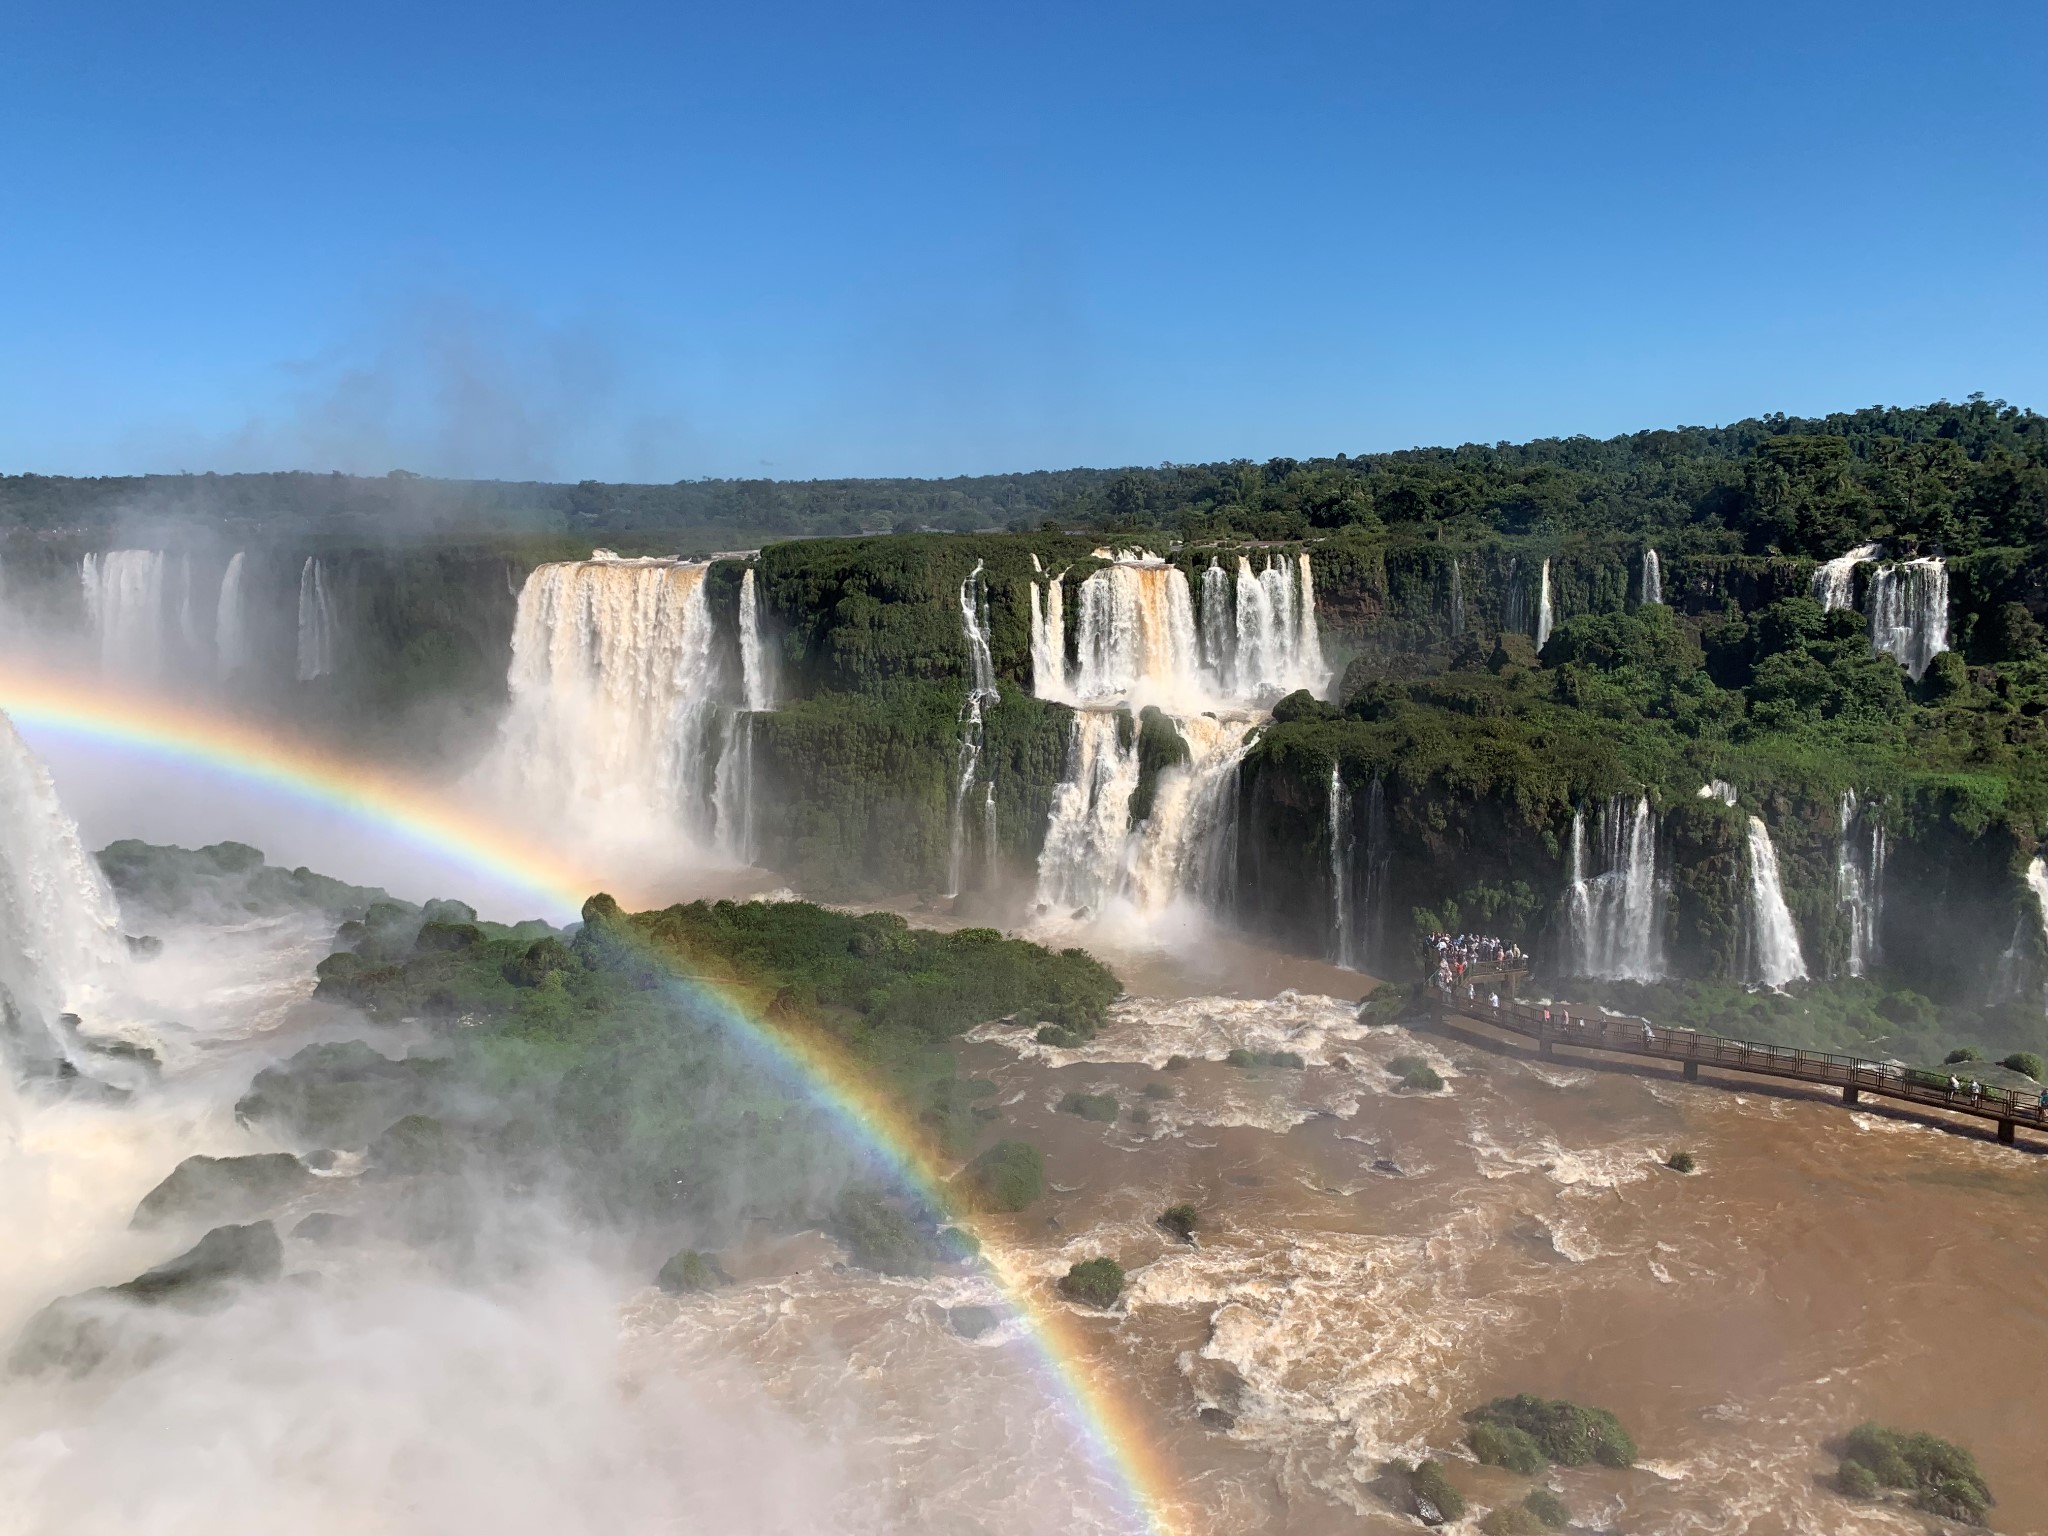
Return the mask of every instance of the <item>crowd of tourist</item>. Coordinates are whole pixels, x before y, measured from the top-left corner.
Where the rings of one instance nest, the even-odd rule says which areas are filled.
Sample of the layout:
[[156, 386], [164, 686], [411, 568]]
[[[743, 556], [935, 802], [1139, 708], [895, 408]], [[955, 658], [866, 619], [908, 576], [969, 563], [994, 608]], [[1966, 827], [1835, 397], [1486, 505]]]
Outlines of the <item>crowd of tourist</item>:
[[1518, 971], [1527, 969], [1527, 956], [1517, 947], [1495, 937], [1437, 932], [1428, 936], [1427, 944], [1436, 957], [1435, 983], [1446, 991], [1463, 982], [1476, 969]]

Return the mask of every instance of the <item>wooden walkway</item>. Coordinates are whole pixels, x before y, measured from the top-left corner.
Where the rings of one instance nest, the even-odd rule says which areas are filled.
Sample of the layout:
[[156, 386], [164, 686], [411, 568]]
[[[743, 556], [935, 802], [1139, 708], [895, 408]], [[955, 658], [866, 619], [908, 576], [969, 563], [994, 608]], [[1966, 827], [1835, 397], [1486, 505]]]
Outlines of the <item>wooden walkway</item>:
[[[1530, 1004], [1508, 996], [1514, 978], [1472, 979], [1478, 995], [1467, 999], [1461, 980], [1448, 995], [1432, 986], [1433, 1010], [1439, 1021], [1456, 1016], [1537, 1041], [1542, 1056], [1550, 1059], [1561, 1046], [1678, 1063], [1687, 1081], [1698, 1081], [1702, 1066], [1838, 1089], [1844, 1104], [1853, 1105], [1868, 1095], [1996, 1122], [1998, 1141], [2013, 1145], [2018, 1126], [2048, 1131], [2048, 1113], [2039, 1094], [1982, 1084], [1972, 1093], [1969, 1063], [1943, 1069], [1914, 1069], [1847, 1056], [1731, 1039], [1686, 1030], [1655, 1027], [1642, 1020], [1576, 1012], [1569, 1003]], [[1497, 1008], [1490, 1000], [1497, 985], [1502, 991]]]

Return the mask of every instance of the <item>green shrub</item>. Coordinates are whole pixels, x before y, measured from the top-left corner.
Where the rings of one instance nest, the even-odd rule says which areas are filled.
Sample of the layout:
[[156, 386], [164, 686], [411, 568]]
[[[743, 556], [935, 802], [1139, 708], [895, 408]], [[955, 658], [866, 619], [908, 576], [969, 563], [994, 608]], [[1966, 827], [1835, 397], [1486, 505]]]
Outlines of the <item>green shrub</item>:
[[1490, 1510], [1480, 1521], [1478, 1529], [1486, 1536], [1543, 1536], [1548, 1528], [1538, 1516], [1524, 1505], [1503, 1505]]
[[1157, 1219], [1159, 1225], [1169, 1231], [1182, 1242], [1190, 1242], [1199, 1224], [1198, 1213], [1192, 1204], [1181, 1203], [1168, 1207]]
[[1680, 1150], [1671, 1154], [1664, 1164], [1666, 1168], [1682, 1174], [1690, 1174], [1696, 1171], [1698, 1161], [1690, 1151]]
[[1185, 1055], [1177, 1053], [1169, 1056], [1164, 1065], [1164, 1070], [1171, 1071], [1179, 1071], [1184, 1070], [1191, 1065], [1191, 1059]]
[[1172, 1085], [1157, 1081], [1150, 1081], [1143, 1086], [1142, 1093], [1145, 1098], [1155, 1100], [1170, 1100], [1177, 1097], [1177, 1091]]
[[2037, 1081], [2048, 1081], [2048, 1063], [2044, 1063], [2042, 1057], [2032, 1052], [2020, 1051], [2003, 1058], [1999, 1064], [2007, 1069], [2021, 1074]]
[[1403, 1055], [1392, 1058], [1387, 1068], [1397, 1079], [1401, 1091], [1436, 1092], [1446, 1087], [1444, 1081], [1425, 1058], [1412, 1055]]
[[730, 1282], [715, 1257], [690, 1249], [684, 1249], [672, 1256], [661, 1268], [656, 1277], [656, 1284], [665, 1293], [676, 1295], [706, 1292]]
[[1576, 1467], [1594, 1462], [1617, 1468], [1633, 1465], [1637, 1451], [1632, 1440], [1612, 1413], [1562, 1400], [1548, 1400], [1529, 1394], [1500, 1398], [1467, 1414], [1468, 1422], [1515, 1427], [1530, 1436], [1551, 1461]]
[[1983, 1054], [1978, 1048], [1965, 1046], [1951, 1051], [1943, 1058], [1943, 1065], [1953, 1065], [1984, 1060]]
[[1296, 1069], [1304, 1069], [1305, 1059], [1297, 1053], [1289, 1051], [1257, 1051], [1244, 1048], [1233, 1048], [1224, 1059], [1226, 1065], [1242, 1069], [1273, 1067]]
[[1026, 1208], [1043, 1194], [1044, 1172], [1042, 1154], [1032, 1143], [1008, 1139], [991, 1146], [969, 1165], [966, 1175], [967, 1193], [975, 1209], [988, 1212], [1017, 1212]]
[[1468, 1442], [1477, 1460], [1484, 1464], [1498, 1466], [1523, 1475], [1532, 1475], [1542, 1470], [1548, 1460], [1532, 1435], [1513, 1425], [1482, 1421], [1474, 1424], [1468, 1434]]
[[[1995, 1501], [1968, 1450], [1924, 1432], [1905, 1433], [1866, 1420], [1845, 1437], [1841, 1475], [1843, 1491], [1872, 1486], [1911, 1490], [1915, 1507], [1939, 1516], [1979, 1524]], [[1867, 1481], [1850, 1470], [1860, 1466], [1868, 1475]]]
[[1104, 1123], [1113, 1123], [1120, 1114], [1120, 1103], [1113, 1094], [1088, 1094], [1075, 1091], [1066, 1094], [1059, 1103], [1060, 1111], [1076, 1115], [1087, 1120]]
[[1845, 1460], [1841, 1465], [1838, 1476], [1838, 1485], [1842, 1493], [1852, 1498], [1869, 1499], [1878, 1497], [1883, 1487], [1875, 1473], [1861, 1462]]
[[1125, 1278], [1124, 1269], [1114, 1260], [1104, 1256], [1075, 1263], [1059, 1283], [1060, 1292], [1070, 1299], [1095, 1308], [1106, 1310], [1114, 1306], [1121, 1295]]
[[1465, 1513], [1465, 1502], [1461, 1494], [1449, 1482], [1440, 1464], [1431, 1459], [1422, 1462], [1406, 1474], [1411, 1494], [1434, 1504], [1447, 1520], [1457, 1520]]
[[1559, 1496], [1547, 1487], [1537, 1487], [1529, 1493], [1523, 1505], [1546, 1529], [1563, 1529], [1570, 1521], [1569, 1511]]

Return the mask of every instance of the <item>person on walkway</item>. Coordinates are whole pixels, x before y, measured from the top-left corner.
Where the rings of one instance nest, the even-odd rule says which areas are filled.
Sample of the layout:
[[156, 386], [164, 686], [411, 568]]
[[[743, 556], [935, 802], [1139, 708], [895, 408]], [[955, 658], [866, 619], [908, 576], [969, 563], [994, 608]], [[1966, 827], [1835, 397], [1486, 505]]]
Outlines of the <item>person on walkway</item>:
[[[1500, 1007], [1499, 993], [1495, 991], [1490, 994], [1490, 1005], [1493, 1010], [1498, 1011]], [[2048, 1106], [2048, 1090], [2044, 1090], [2043, 1097], [2043, 1104]]]

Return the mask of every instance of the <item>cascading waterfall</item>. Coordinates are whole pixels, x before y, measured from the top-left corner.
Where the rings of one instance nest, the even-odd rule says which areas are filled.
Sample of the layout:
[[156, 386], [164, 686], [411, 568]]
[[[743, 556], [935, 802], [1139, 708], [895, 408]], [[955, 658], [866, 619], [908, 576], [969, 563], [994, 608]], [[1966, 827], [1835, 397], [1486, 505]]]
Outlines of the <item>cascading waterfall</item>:
[[330, 675], [335, 671], [337, 619], [323, 564], [317, 557], [309, 556], [302, 567], [297, 614], [297, 678], [303, 682]]
[[102, 671], [107, 675], [129, 681], [146, 681], [156, 678], [162, 670], [166, 636], [164, 554], [159, 551], [123, 549], [83, 556], [81, 575], [85, 610], [98, 643]]
[[1640, 580], [1641, 604], [1663, 604], [1660, 556], [1655, 548], [1646, 548], [1642, 558]]
[[1748, 817], [1747, 845], [1750, 879], [1749, 934], [1752, 979], [1765, 987], [1776, 989], [1808, 976], [1797, 929], [1784, 898], [1777, 857], [1768, 829], [1759, 816]]
[[1652, 982], [1664, 978], [1664, 891], [1656, 867], [1657, 819], [1646, 796], [1609, 798], [1599, 815], [1601, 858], [1597, 875], [1589, 870], [1584, 811], [1575, 811], [1571, 830], [1568, 923], [1573, 975]]
[[673, 832], [707, 845], [713, 826], [709, 779], [719, 713], [711, 618], [705, 590], [707, 565], [666, 559], [624, 559], [600, 549], [587, 561], [541, 564], [529, 574], [519, 594], [509, 677], [511, 704], [492, 765], [505, 790], [543, 816], [575, 818], [584, 834], [642, 848], [650, 834]]
[[1534, 635], [1535, 648], [1540, 652], [1552, 633], [1554, 620], [1550, 575], [1551, 561], [1546, 557], [1541, 565]]
[[1857, 566], [1882, 557], [1884, 550], [1880, 543], [1871, 542], [1857, 546], [1843, 555], [1822, 563], [1815, 571], [1811, 586], [1812, 597], [1828, 611], [1853, 607], [1854, 573]]
[[1138, 729], [1123, 711], [1077, 710], [1073, 722], [1066, 775], [1056, 790], [1038, 870], [1037, 899], [1042, 909], [1055, 915], [1094, 916], [1117, 904], [1143, 916], [1161, 912], [1181, 898], [1213, 898], [1228, 873], [1220, 866], [1236, 769], [1247, 750], [1245, 720], [1199, 715], [1174, 722], [1190, 752], [1188, 762], [1160, 772], [1147, 818], [1133, 827], [1130, 807], [1142, 776]]
[[1944, 560], [1933, 556], [1880, 566], [1872, 573], [1867, 600], [1870, 642], [1874, 653], [1889, 654], [1898, 660], [1917, 683], [1936, 655], [1948, 648], [1948, 579]]
[[1034, 693], [1039, 698], [1089, 705], [1157, 705], [1174, 713], [1268, 704], [1297, 689], [1321, 690], [1329, 680], [1318, 624], [1309, 556], [1269, 556], [1263, 570], [1255, 570], [1249, 557], [1239, 557], [1235, 576], [1214, 561], [1202, 574], [1200, 623], [1186, 573], [1153, 557], [1125, 552], [1081, 581], [1077, 594], [1077, 658], [1071, 669], [1067, 663], [1061, 577], [1034, 580], [1030, 603]]
[[1236, 669], [1236, 611], [1231, 579], [1218, 560], [1212, 559], [1202, 575], [1200, 615], [1202, 659], [1211, 686], [1218, 695], [1227, 694]]
[[[987, 597], [983, 562], [978, 560], [961, 585], [959, 600], [969, 657], [970, 687], [960, 718], [961, 733], [951, 825], [948, 896], [958, 896], [963, 885], [967, 855], [967, 809], [976, 784], [985, 742], [985, 710], [999, 701], [988, 637]], [[993, 857], [993, 784], [989, 783], [982, 797], [986, 829], [984, 858]]]
[[1358, 968], [1353, 950], [1352, 869], [1355, 842], [1351, 798], [1343, 783], [1340, 763], [1333, 763], [1329, 787], [1329, 810], [1328, 827], [1333, 923], [1331, 958], [1337, 965], [1352, 969]]
[[716, 836], [720, 848], [741, 862], [752, 863], [757, 854], [754, 789], [754, 716], [776, 708], [777, 680], [761, 617], [756, 571], [750, 565], [742, 571], [738, 604], [738, 643], [741, 677], [741, 705], [727, 713], [714, 779], [713, 810]]
[[1882, 907], [1882, 887], [1886, 850], [1884, 830], [1879, 817], [1860, 806], [1855, 790], [1844, 791], [1838, 805], [1837, 895], [1849, 928], [1846, 968], [1850, 977], [1863, 977], [1879, 959], [1879, 931]]
[[180, 557], [179, 632], [187, 653], [194, 656], [203, 654], [205, 638], [200, 625], [195, 598], [192, 557], [187, 553]]
[[225, 682], [248, 663], [247, 623], [243, 587], [245, 554], [238, 550], [231, 556], [223, 573], [216, 606], [214, 641], [216, 678]]
[[1466, 625], [1465, 598], [1463, 590], [1460, 562], [1454, 557], [1450, 567], [1450, 583], [1448, 605], [1448, 629], [1451, 639], [1462, 638]]
[[92, 1015], [94, 997], [115, 980], [126, 959], [117, 905], [105, 879], [59, 801], [47, 770], [29, 749], [5, 715], [0, 715], [0, 1132], [4, 1134], [15, 1077], [57, 1067], [68, 1055], [61, 1026], [64, 1013]]

